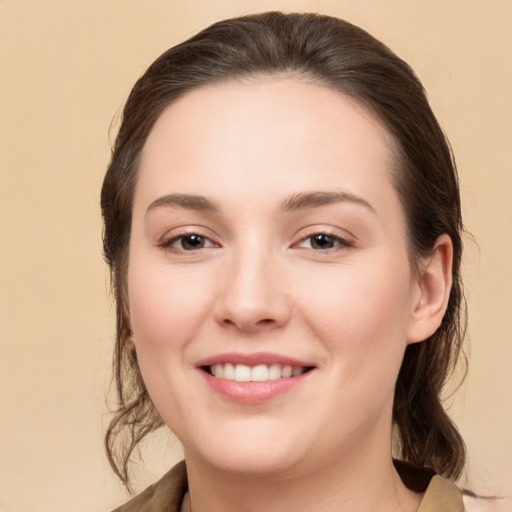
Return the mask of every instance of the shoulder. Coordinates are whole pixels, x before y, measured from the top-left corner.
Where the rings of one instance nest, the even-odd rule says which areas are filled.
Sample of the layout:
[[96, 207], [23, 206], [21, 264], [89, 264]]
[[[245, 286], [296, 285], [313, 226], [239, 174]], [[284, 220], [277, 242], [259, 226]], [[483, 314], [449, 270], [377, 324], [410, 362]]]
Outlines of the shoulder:
[[438, 475], [432, 477], [420, 506], [417, 512], [464, 512], [465, 510], [460, 490], [454, 483]]
[[175, 466], [158, 481], [123, 505], [111, 512], [179, 512], [183, 498], [188, 488], [185, 463], [183, 461]]
[[441, 476], [437, 475], [430, 469], [414, 465], [407, 462], [394, 460], [395, 467], [405, 485], [410, 489], [416, 492], [425, 493], [417, 512], [465, 512], [461, 490], [451, 481]]

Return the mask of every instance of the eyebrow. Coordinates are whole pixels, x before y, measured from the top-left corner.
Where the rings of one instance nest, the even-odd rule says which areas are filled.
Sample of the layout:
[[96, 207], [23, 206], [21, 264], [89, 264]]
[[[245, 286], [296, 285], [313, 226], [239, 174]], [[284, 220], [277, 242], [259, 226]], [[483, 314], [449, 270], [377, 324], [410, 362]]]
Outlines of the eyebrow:
[[[369, 202], [362, 198], [351, 193], [345, 192], [335, 192], [313, 191], [294, 194], [281, 202], [280, 207], [281, 211], [285, 213], [312, 208], [316, 208], [340, 202], [347, 202], [361, 205], [375, 213], [374, 209]], [[221, 212], [216, 202], [204, 196], [187, 194], [169, 194], [158, 198], [149, 205], [145, 214], [158, 207], [171, 207], [176, 206], [185, 209], [204, 212], [215, 213]]]
[[157, 199], [150, 204], [146, 210], [146, 214], [153, 209], [164, 206], [170, 207], [175, 206], [186, 209], [198, 211], [215, 213], [219, 212], [219, 208], [214, 201], [204, 196], [185, 194], [168, 194]]
[[281, 204], [281, 211], [288, 212], [311, 208], [316, 208], [329, 205], [334, 203], [345, 202], [353, 203], [363, 206], [374, 213], [376, 212], [370, 203], [364, 199], [351, 193], [345, 192], [328, 192], [318, 191], [316, 192], [311, 192], [297, 193], [286, 199]]

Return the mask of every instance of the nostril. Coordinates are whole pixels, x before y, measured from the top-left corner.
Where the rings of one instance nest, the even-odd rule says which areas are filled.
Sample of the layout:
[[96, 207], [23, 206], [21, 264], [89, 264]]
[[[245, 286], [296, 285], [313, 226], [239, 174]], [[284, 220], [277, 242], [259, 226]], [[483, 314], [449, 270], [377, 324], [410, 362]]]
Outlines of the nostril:
[[229, 318], [225, 318], [222, 322], [225, 326], [230, 326], [228, 327], [234, 326], [242, 329], [261, 328], [274, 325], [276, 322], [273, 318], [266, 318], [259, 320], [255, 322], [246, 322], [243, 320], [237, 321]]
[[265, 324], [271, 323], [274, 321], [271, 319], [263, 319], [256, 323]]

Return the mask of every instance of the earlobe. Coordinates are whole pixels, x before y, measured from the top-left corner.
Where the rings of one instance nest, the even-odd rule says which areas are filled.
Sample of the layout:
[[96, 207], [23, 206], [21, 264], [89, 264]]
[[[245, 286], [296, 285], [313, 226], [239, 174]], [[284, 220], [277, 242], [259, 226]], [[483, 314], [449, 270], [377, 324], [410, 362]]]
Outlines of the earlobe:
[[437, 240], [431, 255], [421, 261], [417, 273], [408, 329], [407, 340], [408, 344], [420, 342], [426, 339], [434, 333], [442, 322], [448, 304], [452, 283], [452, 269], [453, 247], [451, 239], [447, 234], [443, 234]]

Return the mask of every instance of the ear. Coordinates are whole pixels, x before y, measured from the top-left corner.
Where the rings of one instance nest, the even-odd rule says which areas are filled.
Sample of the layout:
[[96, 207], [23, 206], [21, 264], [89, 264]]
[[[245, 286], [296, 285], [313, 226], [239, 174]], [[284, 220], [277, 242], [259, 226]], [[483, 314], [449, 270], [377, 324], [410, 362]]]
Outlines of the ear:
[[451, 239], [447, 234], [443, 234], [437, 240], [431, 255], [421, 260], [418, 266], [412, 297], [411, 310], [407, 334], [407, 344], [421, 342], [436, 332], [442, 321], [448, 304], [452, 283], [452, 269], [453, 247]]

